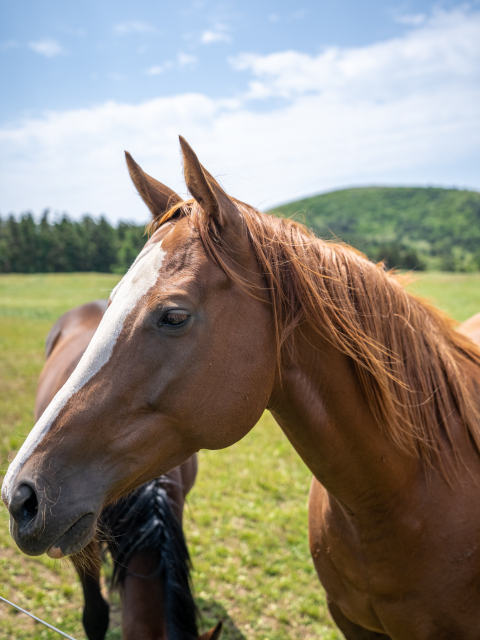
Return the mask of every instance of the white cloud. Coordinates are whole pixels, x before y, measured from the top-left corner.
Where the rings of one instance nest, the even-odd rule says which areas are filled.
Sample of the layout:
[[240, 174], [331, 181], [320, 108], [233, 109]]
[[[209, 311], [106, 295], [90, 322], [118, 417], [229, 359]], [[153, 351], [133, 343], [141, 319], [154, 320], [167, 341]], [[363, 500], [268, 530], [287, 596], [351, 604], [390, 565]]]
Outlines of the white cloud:
[[228, 29], [226, 25], [219, 23], [213, 29], [204, 31], [199, 39], [202, 44], [209, 44], [217, 42], [223, 42], [230, 43], [232, 39], [228, 32]]
[[449, 84], [478, 83], [480, 63], [480, 13], [470, 14], [458, 10], [450, 13], [439, 12], [422, 28], [414, 29], [403, 37], [363, 47], [342, 49], [331, 47], [315, 57], [294, 51], [287, 51], [263, 56], [252, 54], [244, 54], [230, 60], [235, 69], [250, 71], [255, 78], [251, 83], [249, 96], [258, 98], [277, 97], [292, 98], [299, 95], [314, 92], [325, 96], [342, 96], [346, 99], [389, 100], [409, 94], [429, 92], [432, 87]]
[[426, 18], [425, 14], [399, 14], [394, 16], [395, 22], [406, 25], [411, 26], [419, 26], [425, 22]]
[[165, 65], [156, 65], [152, 66], [145, 71], [146, 76], [147, 75], [154, 76], [162, 74], [162, 73], [169, 67], [164, 64]]
[[158, 29], [154, 26], [148, 23], [137, 21], [130, 21], [121, 23], [114, 25], [113, 30], [118, 35], [123, 35], [133, 33], [151, 33], [153, 34], [158, 33]]
[[[181, 68], [194, 68], [197, 63], [197, 59], [195, 56], [183, 53], [180, 52], [177, 57], [176, 65]], [[174, 63], [171, 61], [166, 61], [160, 65], [154, 65], [144, 71], [145, 75], [156, 76], [162, 74], [166, 71], [174, 67]]]
[[[48, 206], [78, 215], [87, 210], [95, 214], [104, 212], [112, 219], [147, 220], [147, 212], [130, 183], [124, 166], [123, 149], [128, 149], [147, 172], [183, 193], [177, 134], [185, 135], [209, 170], [218, 176], [232, 194], [263, 208], [304, 195], [351, 184], [439, 184], [480, 187], [479, 159], [480, 155], [480, 12], [438, 13], [405, 36], [374, 45], [352, 49], [330, 49], [315, 57], [295, 52], [282, 52], [265, 56], [249, 55], [236, 60], [235, 66], [251, 74], [257, 84], [250, 87], [249, 94], [232, 99], [215, 99], [195, 93], [158, 98], [138, 104], [108, 103], [87, 109], [53, 112], [0, 129], [0, 210], [4, 213], [32, 208], [38, 212]], [[266, 100], [259, 111], [252, 96], [286, 98], [272, 103]]]
[[48, 58], [54, 57], [65, 52], [62, 47], [56, 40], [50, 39], [41, 40], [29, 42], [28, 46], [36, 53], [44, 56]]
[[180, 67], [191, 67], [189, 68], [195, 67], [198, 61], [197, 57], [196, 56], [180, 52], [178, 55], [178, 63]]

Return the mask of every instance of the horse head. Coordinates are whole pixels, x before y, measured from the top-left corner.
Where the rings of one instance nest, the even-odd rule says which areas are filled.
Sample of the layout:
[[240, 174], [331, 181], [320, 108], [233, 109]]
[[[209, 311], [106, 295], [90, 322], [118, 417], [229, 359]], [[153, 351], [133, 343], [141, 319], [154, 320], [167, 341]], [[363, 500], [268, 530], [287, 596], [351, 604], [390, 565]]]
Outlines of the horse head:
[[136, 189], [152, 213], [154, 232], [127, 273], [110, 295], [109, 306], [89, 346], [75, 370], [37, 422], [7, 472], [1, 495], [10, 512], [10, 530], [20, 549], [31, 556], [47, 552], [53, 558], [79, 552], [93, 537], [99, 515], [104, 506], [145, 482], [176, 467], [201, 448], [217, 449], [229, 446], [245, 435], [256, 424], [267, 404], [275, 382], [277, 355], [270, 301], [241, 211], [247, 206], [229, 197], [199, 162], [191, 147], [181, 138], [186, 184], [194, 199], [184, 202], [175, 193], [146, 174], [127, 153], [127, 164]]

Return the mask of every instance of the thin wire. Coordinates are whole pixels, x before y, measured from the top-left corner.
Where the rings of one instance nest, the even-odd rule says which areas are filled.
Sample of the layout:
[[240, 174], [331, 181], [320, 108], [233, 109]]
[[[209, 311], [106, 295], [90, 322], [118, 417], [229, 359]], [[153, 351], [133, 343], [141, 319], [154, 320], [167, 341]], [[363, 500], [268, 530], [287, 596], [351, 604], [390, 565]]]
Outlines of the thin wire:
[[24, 613], [32, 618], [37, 621], [61, 635], [70, 640], [76, 640], [72, 636], [68, 635], [57, 628], [49, 624], [15, 604], [0, 596], [0, 600], [4, 601], [4, 602], [13, 607]]

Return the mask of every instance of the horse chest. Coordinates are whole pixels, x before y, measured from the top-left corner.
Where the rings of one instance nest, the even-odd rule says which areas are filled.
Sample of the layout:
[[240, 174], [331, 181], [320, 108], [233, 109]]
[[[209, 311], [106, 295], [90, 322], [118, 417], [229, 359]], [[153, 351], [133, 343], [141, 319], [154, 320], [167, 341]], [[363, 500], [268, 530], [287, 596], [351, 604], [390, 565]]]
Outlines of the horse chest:
[[480, 520], [473, 512], [469, 514], [457, 503], [453, 503], [439, 516], [436, 508], [430, 518], [422, 519], [409, 515], [391, 525], [379, 523], [378, 531], [364, 536], [346, 519], [342, 520], [332, 513], [325, 489], [314, 479], [310, 496], [310, 547], [317, 573], [330, 601], [334, 602], [348, 619], [364, 628], [389, 635], [396, 639], [480, 638], [480, 612], [478, 606], [480, 599]]

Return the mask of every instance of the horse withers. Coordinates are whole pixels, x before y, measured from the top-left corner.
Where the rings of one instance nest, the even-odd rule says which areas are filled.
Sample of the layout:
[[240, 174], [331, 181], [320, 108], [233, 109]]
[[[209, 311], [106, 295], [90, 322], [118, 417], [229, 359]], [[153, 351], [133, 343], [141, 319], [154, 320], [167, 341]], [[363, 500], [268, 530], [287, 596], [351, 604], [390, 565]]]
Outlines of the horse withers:
[[[103, 640], [109, 625], [109, 606], [101, 593], [100, 572], [104, 553], [108, 548], [113, 560], [113, 585], [119, 589], [121, 599], [123, 638], [134, 640], [192, 640], [198, 636], [196, 617], [197, 612], [190, 584], [190, 560], [182, 526], [185, 498], [195, 482], [197, 471], [197, 459], [195, 455], [166, 474], [147, 482], [131, 493], [105, 508], [101, 514], [97, 535], [82, 552], [69, 556], [81, 580], [84, 597], [83, 623], [88, 640]], [[107, 308], [107, 300], [99, 300], [69, 310], [55, 323], [46, 340], [46, 363], [41, 374], [36, 397], [35, 416], [38, 420], [55, 395], [63, 386], [73, 372], [99, 325]], [[198, 640], [217, 640], [222, 627], [220, 622], [216, 628], [202, 635]], [[55, 504], [49, 508], [54, 512]]]
[[[7, 471], [2, 496], [11, 513], [11, 532], [19, 547], [28, 554], [66, 555], [90, 543], [103, 508], [139, 485], [181, 464], [201, 448], [220, 449], [240, 440], [256, 423], [267, 407], [314, 476], [309, 507], [310, 546], [318, 576], [325, 588], [332, 617], [349, 640], [382, 638], [396, 640], [478, 640], [480, 636], [480, 349], [442, 314], [406, 291], [398, 277], [342, 243], [323, 242], [298, 223], [264, 214], [226, 194], [182, 138], [185, 180], [193, 199], [185, 201], [146, 173], [127, 155], [131, 178], [153, 215], [151, 238], [110, 298], [110, 305], [91, 343], [68, 382], [45, 411]], [[47, 508], [55, 502], [55, 517]]]

